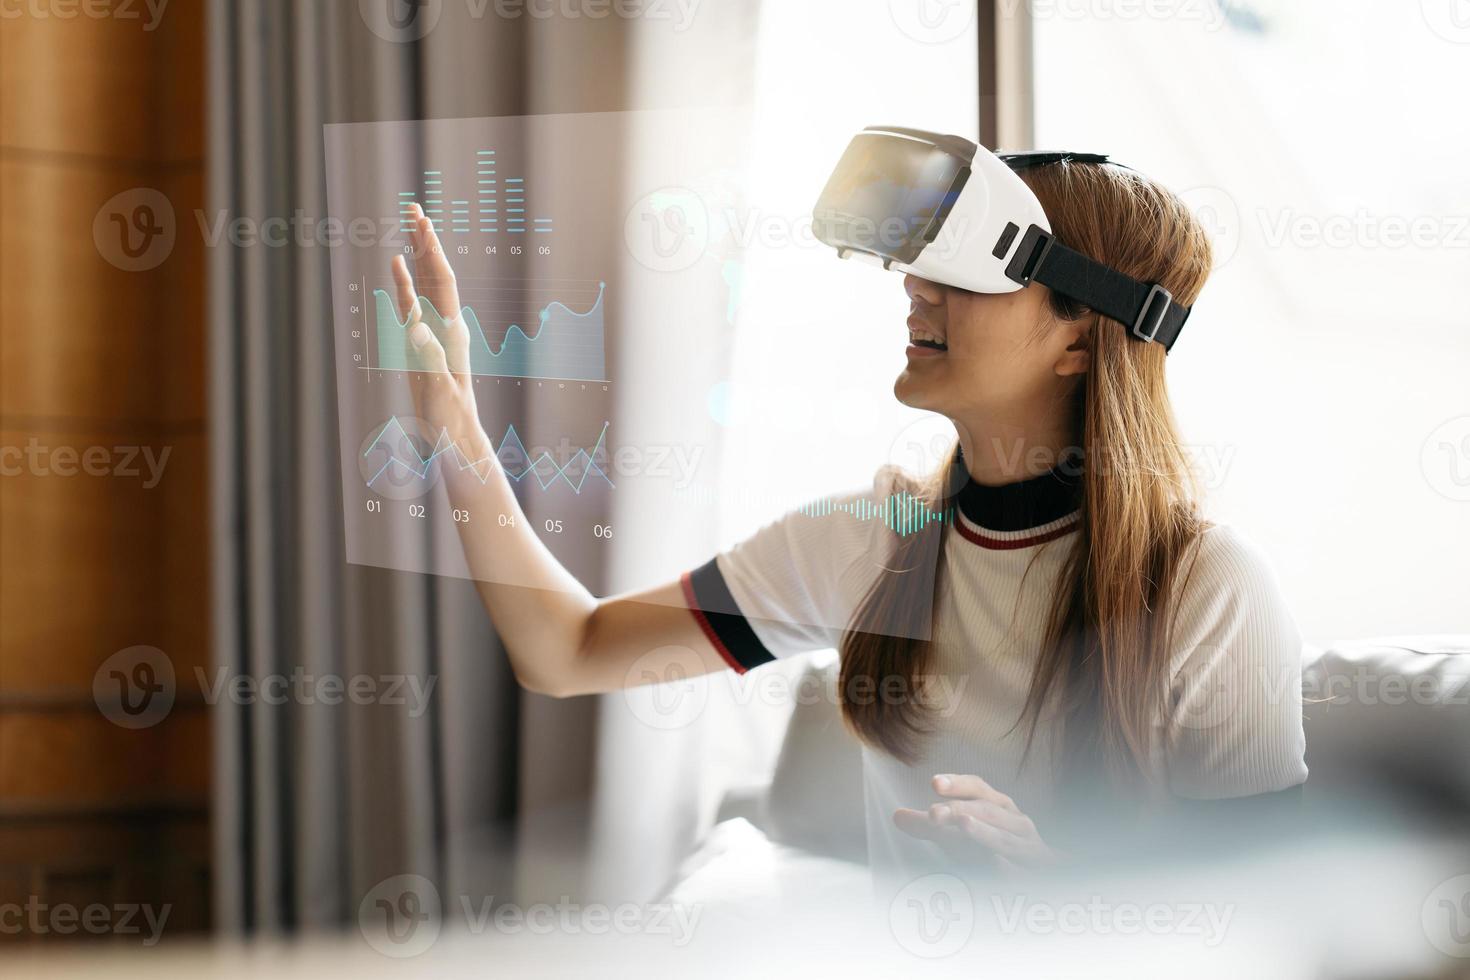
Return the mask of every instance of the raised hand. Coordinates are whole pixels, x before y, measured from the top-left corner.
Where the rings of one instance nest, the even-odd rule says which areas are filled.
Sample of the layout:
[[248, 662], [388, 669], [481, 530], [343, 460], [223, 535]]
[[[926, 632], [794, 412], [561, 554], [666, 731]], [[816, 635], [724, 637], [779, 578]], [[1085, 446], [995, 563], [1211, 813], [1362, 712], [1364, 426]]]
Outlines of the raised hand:
[[[392, 265], [399, 316], [407, 322], [407, 344], [422, 370], [409, 374], [417, 413], [437, 429], [445, 431], [469, 458], [470, 464], [492, 459], [489, 442], [480, 424], [469, 366], [469, 334], [462, 313], [455, 275], [431, 222], [417, 203], [413, 204], [413, 227], [410, 234], [414, 264], [412, 271], [403, 254], [395, 256]], [[425, 318], [425, 298], [443, 320], [437, 332]]]

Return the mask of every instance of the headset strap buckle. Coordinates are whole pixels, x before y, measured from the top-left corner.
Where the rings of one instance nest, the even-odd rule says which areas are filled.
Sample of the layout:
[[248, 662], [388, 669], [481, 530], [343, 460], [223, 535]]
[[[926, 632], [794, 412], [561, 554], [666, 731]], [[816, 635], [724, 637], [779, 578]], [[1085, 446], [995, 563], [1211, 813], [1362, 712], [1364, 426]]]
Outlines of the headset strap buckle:
[[1173, 301], [1172, 293], [1160, 284], [1153, 284], [1141, 308], [1137, 319], [1132, 326], [1132, 334], [1139, 339], [1150, 343], [1154, 342]]

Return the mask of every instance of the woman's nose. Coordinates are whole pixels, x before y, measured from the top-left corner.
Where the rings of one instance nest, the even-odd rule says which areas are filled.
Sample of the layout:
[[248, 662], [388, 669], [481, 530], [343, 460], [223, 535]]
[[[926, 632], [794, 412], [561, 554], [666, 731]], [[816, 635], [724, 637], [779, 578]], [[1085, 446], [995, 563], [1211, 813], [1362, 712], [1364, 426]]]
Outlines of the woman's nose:
[[904, 283], [905, 290], [911, 301], [921, 301], [927, 305], [933, 306], [940, 305], [943, 301], [943, 287], [938, 284], [914, 275], [910, 274], [905, 276]]

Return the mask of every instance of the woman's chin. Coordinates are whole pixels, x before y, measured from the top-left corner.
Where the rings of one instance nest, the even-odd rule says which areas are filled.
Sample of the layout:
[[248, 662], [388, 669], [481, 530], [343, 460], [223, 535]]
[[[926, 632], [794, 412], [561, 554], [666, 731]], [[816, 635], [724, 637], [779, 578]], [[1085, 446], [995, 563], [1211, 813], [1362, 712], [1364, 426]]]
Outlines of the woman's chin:
[[895, 397], [903, 405], [918, 409], [930, 409], [934, 385], [923, 378], [915, 376], [915, 372], [910, 367], [905, 367], [896, 378], [893, 387]]

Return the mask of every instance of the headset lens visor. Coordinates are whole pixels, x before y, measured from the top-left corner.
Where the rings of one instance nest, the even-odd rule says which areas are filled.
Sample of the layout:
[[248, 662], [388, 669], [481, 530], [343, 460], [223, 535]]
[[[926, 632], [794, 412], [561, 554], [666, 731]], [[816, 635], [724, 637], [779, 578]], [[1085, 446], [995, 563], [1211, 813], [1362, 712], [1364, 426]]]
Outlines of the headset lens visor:
[[934, 235], [959, 196], [969, 174], [968, 161], [930, 143], [895, 135], [864, 133], [854, 138], [841, 158], [814, 209], [814, 233], [818, 239], [841, 250], [863, 251], [900, 263], [912, 263]]

